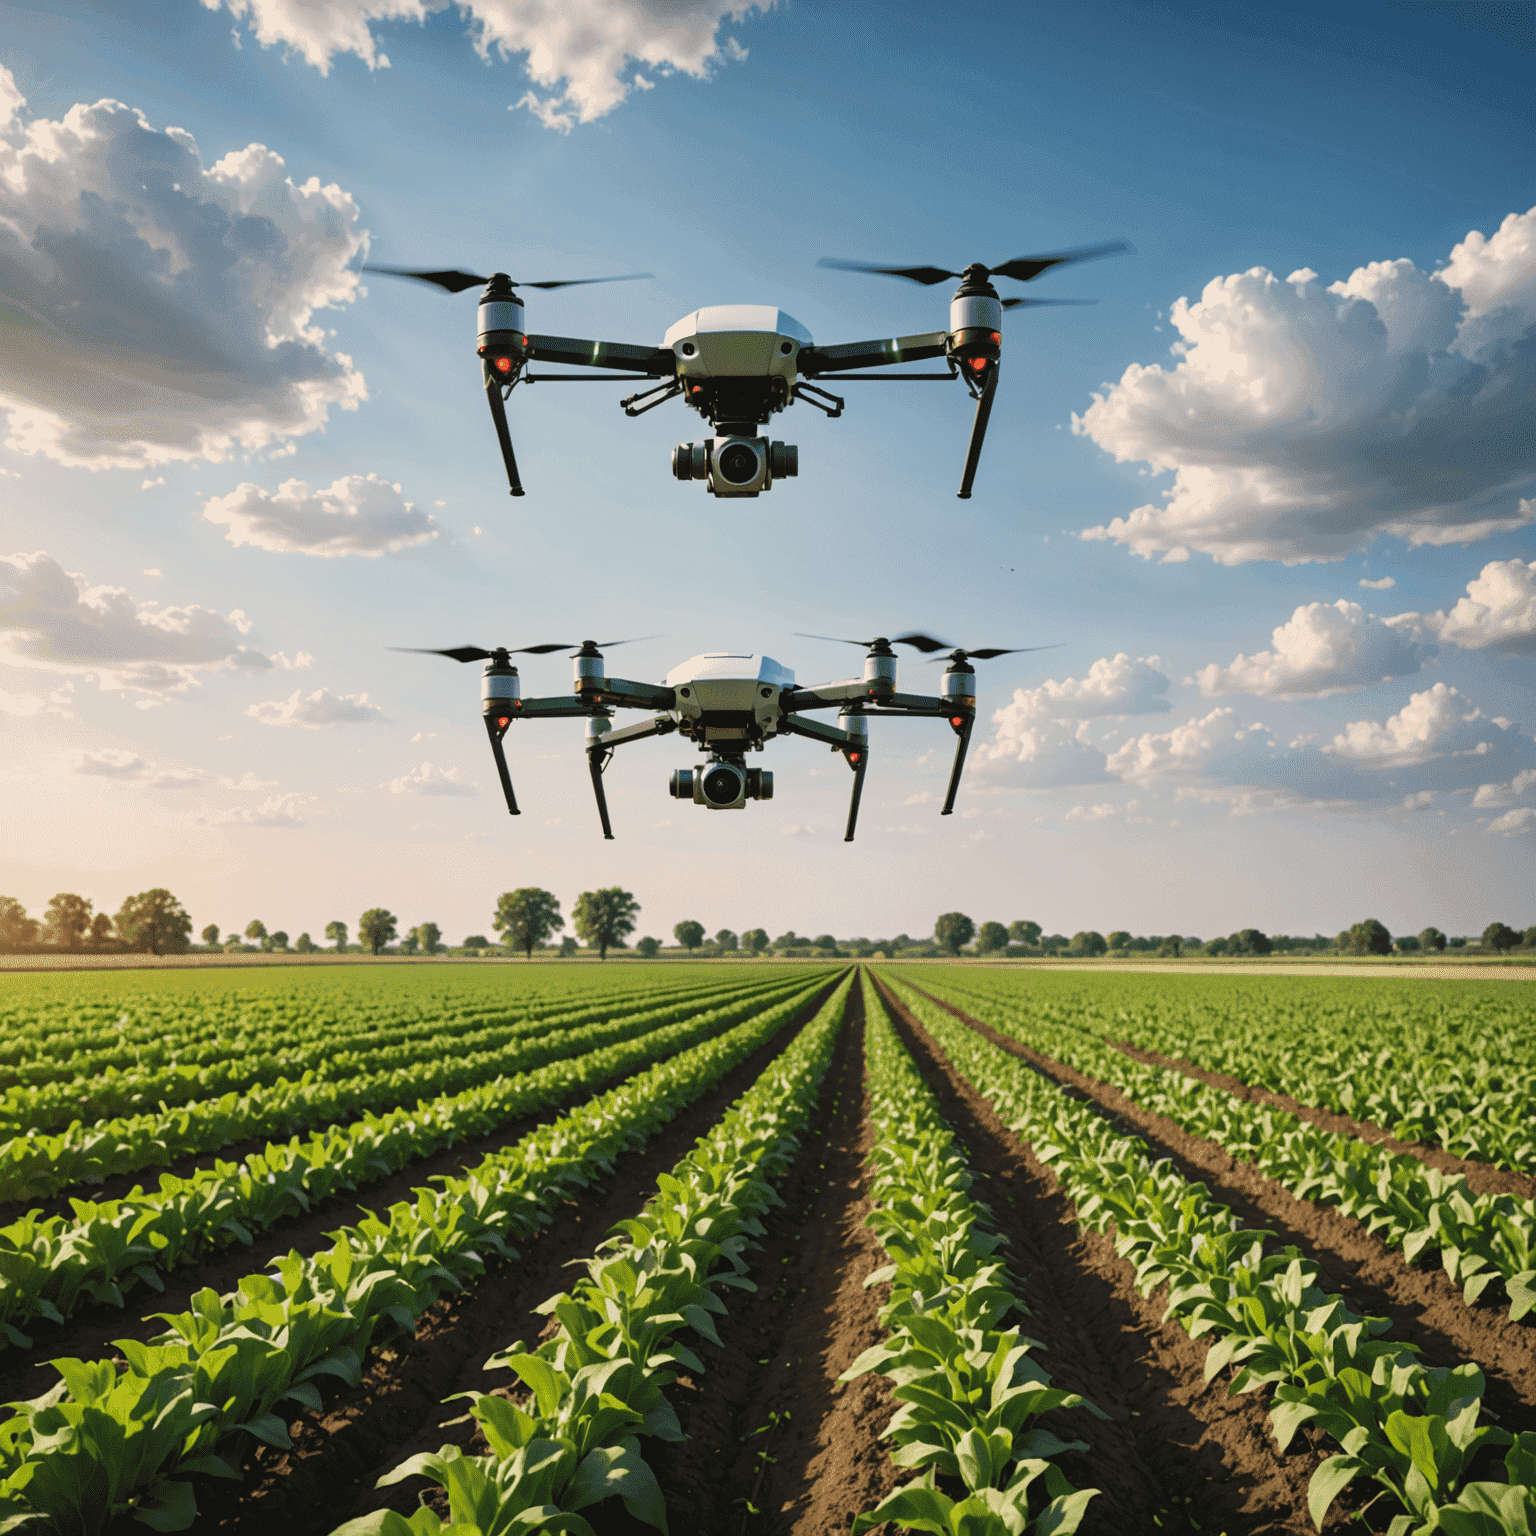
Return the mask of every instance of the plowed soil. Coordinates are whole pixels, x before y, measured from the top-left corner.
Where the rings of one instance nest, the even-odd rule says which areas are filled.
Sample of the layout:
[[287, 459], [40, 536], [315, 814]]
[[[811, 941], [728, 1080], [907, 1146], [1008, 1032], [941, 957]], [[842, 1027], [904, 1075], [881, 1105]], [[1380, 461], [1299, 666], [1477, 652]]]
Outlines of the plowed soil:
[[456, 1392], [507, 1390], [515, 1380], [509, 1371], [484, 1371], [484, 1360], [517, 1341], [535, 1342], [548, 1321], [534, 1309], [570, 1284], [569, 1264], [585, 1259], [616, 1222], [637, 1213], [654, 1190], [658, 1175], [669, 1169], [744, 1091], [825, 999], [830, 983], [782, 1030], [638, 1151], [621, 1158], [610, 1181], [567, 1203], [516, 1261], [490, 1263], [486, 1275], [464, 1292], [442, 1299], [424, 1314], [412, 1338], [400, 1338], [371, 1357], [359, 1386], [330, 1397], [321, 1416], [308, 1415], [290, 1425], [294, 1450], [285, 1453], [259, 1446], [248, 1451], [243, 1489], [200, 1491], [196, 1536], [215, 1530], [246, 1536], [324, 1536], [346, 1520], [382, 1507], [410, 1513], [433, 1485], [420, 1478], [376, 1492], [374, 1482], [413, 1455], [451, 1444], [484, 1452], [462, 1402], [448, 1401]]
[[1393, 1320], [1390, 1337], [1418, 1346], [1423, 1363], [1434, 1366], [1476, 1361], [1488, 1378], [1485, 1402], [1509, 1431], [1536, 1429], [1536, 1328], [1509, 1322], [1506, 1309], [1488, 1304], [1469, 1308], [1442, 1270], [1410, 1265], [1355, 1220], [1327, 1207], [1298, 1200], [1247, 1162], [1235, 1159], [1212, 1141], [1192, 1135], [1172, 1119], [1147, 1112], [1117, 1090], [1002, 1035], [957, 1008], [932, 999], [992, 1041], [1095, 1101], [1119, 1122], [1143, 1138], [1156, 1156], [1168, 1156], [1183, 1177], [1206, 1184], [1214, 1198], [1231, 1207], [1247, 1226], [1273, 1232], [1281, 1244], [1295, 1244], [1318, 1263], [1320, 1284], [1326, 1291], [1342, 1293], [1356, 1311]]
[[1170, 1057], [1124, 1040], [1110, 1043], [1137, 1061], [1177, 1070], [1194, 1079], [1224, 1090], [1245, 1101], [1278, 1107], [1326, 1131], [1352, 1136], [1381, 1145], [1388, 1151], [1405, 1154], [1453, 1176], [1462, 1176], [1474, 1193], [1510, 1193], [1526, 1199], [1536, 1196], [1536, 1179], [1515, 1171], [1496, 1169], [1486, 1163], [1459, 1157], [1433, 1145], [1397, 1140], [1383, 1126], [1304, 1104], [1292, 1097], [1249, 1084], [1231, 1075], [1204, 1069], [1182, 1058]]
[[1277, 1457], [1266, 1414], [1253, 1396], [1228, 1397], [1224, 1383], [1204, 1384], [1205, 1341], [1193, 1341], [1174, 1322], [1161, 1322], [1166, 1295], [1138, 1296], [1130, 1263], [1116, 1256], [1111, 1236], [1076, 1227], [1075, 1204], [1058, 1190], [1056, 1179], [947, 1060], [899, 999], [881, 988], [903, 1041], [919, 1064], [980, 1177], [972, 1193], [991, 1206], [1021, 1296], [1030, 1309], [1024, 1330], [1049, 1350], [1042, 1362], [1056, 1384], [1080, 1392], [1110, 1416], [1107, 1423], [1079, 1411], [1059, 1414], [1051, 1427], [1064, 1439], [1085, 1439], [1091, 1452], [1060, 1459], [1074, 1486], [1100, 1488], [1080, 1529], [1084, 1536], [1120, 1536], [1141, 1531], [1224, 1531], [1229, 1536], [1300, 1536], [1315, 1529], [1306, 1515], [1305, 1486], [1320, 1457], [1308, 1451]]

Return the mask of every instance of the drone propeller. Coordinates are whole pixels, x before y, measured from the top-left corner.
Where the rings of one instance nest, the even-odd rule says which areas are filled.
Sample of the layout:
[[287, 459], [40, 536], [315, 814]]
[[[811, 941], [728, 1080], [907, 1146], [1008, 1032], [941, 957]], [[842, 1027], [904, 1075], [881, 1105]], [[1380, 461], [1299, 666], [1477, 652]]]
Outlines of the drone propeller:
[[[490, 281], [489, 277], [457, 270], [423, 270], [364, 264], [363, 271], [410, 278], [438, 286], [450, 293], [456, 294], [471, 288], [484, 286]], [[653, 274], [629, 274], [621, 276], [584, 279], [525, 282], [512, 281], [509, 286], [549, 290], [572, 286], [647, 278]]]
[[1083, 306], [1097, 304], [1097, 299], [1061, 299], [1022, 297], [1011, 297], [1000, 300], [1002, 310], [1007, 310], [1020, 307], [1069, 306]]
[[[914, 632], [886, 639], [882, 637], [870, 640], [862, 640], [823, 636], [800, 633], [799, 637], [818, 639], [870, 648], [885, 644], [904, 644], [926, 654], [945, 650], [952, 655], [977, 659], [992, 659], [998, 656], [1054, 648], [1058, 646], [1046, 646], [1015, 648], [986, 648], [956, 651], [948, 643], [921, 632]], [[935, 658], [943, 661], [949, 657]]]
[[[518, 648], [501, 647], [491, 650], [475, 646], [465, 646], [447, 649], [387, 647], [393, 651], [405, 653], [441, 655], [460, 663], [490, 659], [497, 654], [529, 654], [542, 655], [559, 651], [572, 651], [572, 642], [549, 642]], [[618, 645], [663, 637], [655, 635], [647, 637], [631, 637], [617, 641], [596, 643], [597, 649], [606, 650]]]
[[[1133, 251], [1128, 241], [1118, 240], [1099, 245], [1082, 247], [1048, 255], [1015, 258], [993, 267], [982, 267], [980, 275], [1029, 281], [1056, 266]], [[825, 256], [816, 264], [822, 268], [894, 276], [929, 286], [951, 279], [963, 278], [968, 274], [930, 266], [885, 266]]]

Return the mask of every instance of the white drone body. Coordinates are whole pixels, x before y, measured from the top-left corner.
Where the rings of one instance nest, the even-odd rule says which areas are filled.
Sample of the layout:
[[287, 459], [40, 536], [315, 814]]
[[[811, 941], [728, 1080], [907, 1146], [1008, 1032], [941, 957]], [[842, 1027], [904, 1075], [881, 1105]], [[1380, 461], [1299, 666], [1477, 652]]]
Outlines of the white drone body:
[[684, 381], [738, 377], [749, 378], [779, 377], [792, 385], [796, 377], [799, 351], [812, 345], [812, 334], [788, 313], [773, 306], [735, 304], [704, 307], [675, 322], [664, 334], [662, 345], [677, 358], [677, 376]]
[[680, 724], [688, 720], [692, 737], [702, 745], [738, 752], [753, 746], [760, 750], [766, 740], [778, 734], [780, 719], [779, 692], [795, 687], [795, 673], [764, 654], [706, 653], [692, 657], [666, 674], [665, 685], [674, 690], [675, 707], [671, 712]]

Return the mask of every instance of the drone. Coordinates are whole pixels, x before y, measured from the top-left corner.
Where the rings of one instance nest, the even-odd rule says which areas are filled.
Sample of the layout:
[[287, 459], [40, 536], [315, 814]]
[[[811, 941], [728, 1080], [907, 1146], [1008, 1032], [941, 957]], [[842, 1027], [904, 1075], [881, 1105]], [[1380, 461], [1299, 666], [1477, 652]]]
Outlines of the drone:
[[[818, 347], [807, 329], [781, 308], [735, 303], [700, 308], [667, 328], [659, 347], [528, 333], [519, 288], [555, 289], [599, 282], [637, 280], [651, 275], [519, 282], [506, 275], [365, 265], [362, 270], [423, 281], [455, 294], [483, 285], [479, 301], [477, 354], [512, 497], [524, 495], [504, 405], [517, 385], [576, 381], [633, 382], [637, 375], [659, 382], [620, 401], [626, 416], [637, 417], [679, 396], [713, 427], [713, 436], [674, 448], [671, 468], [676, 479], [701, 481], [717, 497], [755, 497], [798, 473], [798, 447], [757, 434], [773, 416], [798, 400], [839, 418], [846, 402], [813, 381], [835, 375], [852, 380], [962, 380], [976, 405], [958, 497], [970, 498], [999, 376], [1003, 311], [1017, 307], [1092, 303], [1084, 300], [1000, 296], [992, 278], [1028, 282], [1059, 266], [1130, 251], [1128, 243], [1116, 242], [1015, 259], [990, 267], [976, 262], [957, 272], [930, 266], [891, 266], [823, 258], [819, 267], [897, 277], [929, 287], [957, 277], [946, 330]], [[863, 370], [940, 359], [944, 372], [867, 372]], [[528, 372], [531, 363], [560, 365], [566, 372]], [[569, 369], [619, 370], [586, 374]]]
[[[773, 799], [773, 771], [747, 766], [746, 757], [779, 736], [801, 736], [841, 754], [854, 774], [844, 841], [853, 841], [869, 755], [869, 721], [876, 717], [931, 717], [945, 720], [958, 739], [941, 816], [952, 814], [976, 714], [974, 661], [1049, 647], [955, 649], [929, 635], [911, 632], [891, 639], [845, 640], [840, 637], [804, 636], [866, 647], [862, 676], [800, 689], [792, 671], [766, 655], [716, 652], [696, 655], [670, 671], [661, 685], [606, 676], [603, 651], [632, 641], [584, 642], [572, 651], [575, 690], [569, 695], [523, 699], [515, 654], [541, 655], [570, 648], [569, 643], [544, 643], [519, 647], [391, 648], [446, 657], [460, 663], [483, 661], [482, 712], [509, 815], [520, 815], [502, 741], [512, 725], [521, 720], [585, 717], [589, 769], [604, 839], [613, 837], [602, 777], [619, 746], [676, 732], [708, 754], [706, 762], [671, 773], [670, 796], [713, 810], [744, 810], [747, 801]], [[899, 692], [895, 643], [929, 654], [949, 651], [937, 696]], [[620, 707], [650, 712], [651, 719], [615, 730], [611, 719]], [[814, 710], [839, 710], [837, 726], [809, 717]]]

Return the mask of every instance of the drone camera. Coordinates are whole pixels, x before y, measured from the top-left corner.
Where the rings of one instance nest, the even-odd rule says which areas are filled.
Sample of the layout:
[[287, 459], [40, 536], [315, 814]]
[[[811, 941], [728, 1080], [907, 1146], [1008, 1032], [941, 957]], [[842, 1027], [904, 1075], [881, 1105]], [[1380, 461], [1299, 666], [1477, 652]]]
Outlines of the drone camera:
[[749, 769], [738, 763], [716, 758], [693, 769], [674, 770], [669, 781], [672, 798], [687, 799], [711, 809], [744, 809], [747, 799], [768, 800], [773, 798], [773, 775], [771, 770]]
[[705, 480], [710, 494], [728, 497], [755, 496], [771, 488], [774, 479], [798, 476], [798, 446], [763, 438], [740, 436], [724, 436], [697, 443], [680, 444], [674, 449], [672, 463], [674, 476], [681, 480]]

